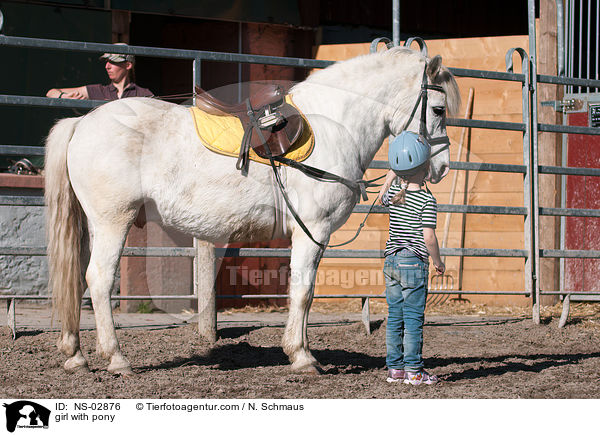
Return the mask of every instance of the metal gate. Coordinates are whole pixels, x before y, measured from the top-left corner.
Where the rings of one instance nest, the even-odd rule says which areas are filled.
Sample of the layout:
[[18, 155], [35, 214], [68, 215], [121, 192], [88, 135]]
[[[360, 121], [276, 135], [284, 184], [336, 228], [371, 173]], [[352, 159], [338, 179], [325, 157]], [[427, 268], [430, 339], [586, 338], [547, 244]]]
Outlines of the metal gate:
[[[600, 49], [600, 2], [596, 0], [565, 0], [565, 20], [558, 19], [559, 30], [564, 25], [564, 41], [559, 40], [559, 53], [564, 53], [564, 57], [559, 59], [558, 72], [569, 78], [582, 79], [577, 83], [563, 83], [564, 99], [554, 107], [564, 113], [563, 124], [567, 126], [595, 129], [600, 128], [600, 95], [597, 83], [599, 76], [598, 64]], [[600, 245], [600, 220], [596, 212], [600, 207], [600, 201], [598, 195], [600, 191], [600, 180], [595, 173], [585, 169], [581, 169], [578, 175], [561, 176], [561, 207], [568, 209], [586, 209], [587, 213], [561, 217], [561, 250], [587, 252], [585, 256], [578, 258], [562, 258], [560, 268], [560, 281], [564, 292], [575, 292], [566, 295], [561, 325], [565, 323], [570, 300], [600, 300], [600, 260], [597, 255]], [[568, 168], [600, 168], [600, 137], [581, 134], [572, 134], [562, 136], [562, 148], [561, 165]], [[557, 7], [562, 3], [558, 0]]]
[[[600, 169], [586, 167], [582, 168], [568, 167], [567, 162], [560, 166], [541, 166], [538, 162], [538, 132], [569, 133], [596, 137], [600, 132], [596, 127], [542, 124], [538, 122], [537, 83], [547, 83], [560, 86], [583, 86], [600, 88], [600, 82], [596, 79], [538, 75], [536, 69], [536, 43], [535, 0], [528, 0], [529, 36], [529, 53], [521, 48], [511, 49], [506, 56], [507, 72], [499, 72], [450, 68], [456, 76], [520, 82], [522, 86], [522, 106], [523, 120], [519, 123], [478, 120], [448, 119], [449, 126], [519, 131], [523, 133], [523, 165], [515, 165], [488, 163], [451, 162], [451, 170], [486, 171], [524, 174], [524, 198], [522, 207], [439, 204], [439, 212], [519, 215], [525, 217], [524, 246], [520, 249], [503, 249], [443, 248], [442, 256], [479, 257], [512, 257], [523, 258], [525, 263], [525, 288], [495, 292], [487, 292], [452, 290], [432, 290], [431, 294], [506, 294], [532, 297], [532, 316], [535, 323], [540, 321], [540, 297], [545, 294], [566, 296], [567, 307], [573, 290], [565, 287], [542, 289], [540, 285], [540, 258], [578, 258], [593, 259], [600, 258], [600, 251], [590, 245], [578, 250], [562, 244], [560, 249], [539, 249], [540, 216], [583, 217], [600, 217], [598, 208], [580, 207], [568, 207], [566, 203], [560, 208], [539, 207], [539, 174], [575, 175], [600, 176]], [[187, 50], [179, 50], [66, 41], [0, 36], [0, 45], [21, 47], [101, 53], [109, 52], [169, 58], [192, 59], [195, 65], [192, 72], [194, 84], [199, 83], [200, 64], [204, 59], [228, 62], [255, 63], [314, 68], [324, 68], [332, 62], [314, 60]], [[67, 101], [35, 97], [0, 95], [0, 105], [13, 105], [45, 107], [63, 107], [89, 109], [101, 103], [90, 101]], [[199, 263], [199, 248], [139, 248], [124, 249], [125, 256], [179, 256], [196, 258], [196, 268]], [[263, 249], [217, 250], [216, 256], [290, 256], [290, 249]], [[378, 250], [334, 250], [325, 251], [324, 258], [380, 258], [384, 255]], [[363, 302], [363, 321], [369, 329], [369, 299], [382, 296], [367, 294], [318, 295], [314, 297], [340, 297], [361, 298]], [[45, 248], [0, 247], [0, 255], [45, 255]], [[43, 205], [42, 198], [1, 196], [0, 205]], [[159, 296], [156, 298], [203, 298], [212, 290], [201, 285], [199, 275], [195, 272], [193, 296]], [[214, 328], [216, 319], [214, 304], [209, 303], [199, 322]], [[23, 147], [0, 145], [0, 154], [26, 153]], [[13, 295], [0, 295], [0, 299], [7, 299], [14, 315], [14, 301], [26, 298]], [[513, 73], [513, 57], [520, 56], [522, 72]], [[278, 298], [286, 295], [243, 295], [242, 298]], [[369, 168], [387, 169], [387, 161], [374, 161]], [[366, 213], [369, 206], [357, 205], [354, 212]], [[586, 292], [589, 297], [600, 298], [600, 291]], [[378, 207], [375, 213], [387, 213], [383, 207]], [[132, 295], [120, 299], [136, 299]], [[46, 296], [33, 297], [41, 300]]]

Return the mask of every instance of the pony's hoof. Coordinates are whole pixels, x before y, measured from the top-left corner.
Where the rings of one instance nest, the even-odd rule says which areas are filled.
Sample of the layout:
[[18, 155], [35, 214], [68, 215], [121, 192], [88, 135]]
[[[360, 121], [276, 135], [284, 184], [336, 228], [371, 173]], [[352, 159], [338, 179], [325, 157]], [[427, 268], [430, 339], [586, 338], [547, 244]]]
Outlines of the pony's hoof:
[[107, 369], [111, 374], [119, 376], [133, 376], [134, 374], [133, 370], [132, 370], [130, 365], [124, 365], [126, 366], [116, 367], [109, 366]]
[[308, 375], [315, 376], [319, 375], [323, 373], [322, 369], [317, 365], [312, 364], [308, 364], [300, 365], [292, 364], [290, 368], [293, 373]]
[[115, 369], [108, 368], [108, 371], [112, 374], [116, 376], [122, 376], [126, 377], [133, 376], [134, 374], [133, 370], [129, 367], [123, 367]]
[[67, 360], [64, 364], [64, 368], [65, 372], [69, 373], [82, 372], [89, 372], [90, 370], [87, 361], [83, 356], [79, 350], [75, 355]]
[[133, 375], [134, 373], [131, 368], [130, 362], [119, 352], [117, 352], [111, 357], [109, 366], [107, 368], [108, 371], [114, 375], [129, 376]]

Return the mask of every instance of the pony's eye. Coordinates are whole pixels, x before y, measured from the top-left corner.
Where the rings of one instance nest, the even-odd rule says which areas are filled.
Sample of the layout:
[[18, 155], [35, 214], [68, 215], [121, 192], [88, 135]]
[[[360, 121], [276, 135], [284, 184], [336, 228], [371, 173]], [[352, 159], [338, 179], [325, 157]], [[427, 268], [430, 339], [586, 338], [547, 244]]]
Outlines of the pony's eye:
[[443, 116], [444, 115], [446, 110], [445, 106], [433, 106], [432, 109], [435, 115], [439, 116]]

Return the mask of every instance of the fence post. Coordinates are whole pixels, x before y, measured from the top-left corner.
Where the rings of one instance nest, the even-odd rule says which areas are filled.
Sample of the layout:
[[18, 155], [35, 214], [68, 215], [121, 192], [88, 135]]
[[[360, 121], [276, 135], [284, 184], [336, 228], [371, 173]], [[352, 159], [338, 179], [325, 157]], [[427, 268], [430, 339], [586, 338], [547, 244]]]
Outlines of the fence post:
[[[194, 238], [193, 242], [196, 249], [196, 254], [194, 258], [193, 276], [194, 284], [194, 292], [197, 296], [198, 314], [198, 331], [200, 336], [206, 339], [211, 343], [215, 343], [217, 338], [216, 297], [215, 280], [216, 276], [215, 265], [215, 249], [213, 244], [199, 240]], [[192, 93], [194, 106], [196, 101], [196, 86], [201, 87], [201, 59], [197, 56], [193, 62], [193, 86]]]
[[561, 316], [560, 318], [558, 328], [562, 328], [565, 326], [568, 319], [569, 312], [570, 308], [570, 298], [571, 296], [572, 295], [568, 294], [564, 297], [563, 302], [563, 306]]
[[536, 42], [535, 5], [535, 0], [528, 0], [529, 44], [530, 74], [530, 90], [529, 88], [531, 114], [530, 119], [530, 165], [531, 169], [530, 173], [532, 212], [533, 212], [531, 226], [531, 253], [533, 258], [531, 258], [532, 304], [532, 318], [535, 324], [540, 324], [540, 309], [541, 297], [540, 292], [539, 221], [539, 188], [538, 133], [537, 86], [537, 65]]
[[16, 312], [15, 308], [16, 300], [13, 298], [7, 300], [7, 324], [12, 334], [12, 339], [15, 340], [16, 338]]
[[366, 331], [367, 335], [371, 335], [370, 311], [369, 306], [370, 297], [363, 297], [362, 299], [361, 297], [362, 305], [362, 323], [364, 324]]
[[212, 243], [201, 241], [194, 238], [194, 245], [196, 249], [196, 255], [194, 258], [194, 284], [198, 302], [198, 329], [199, 335], [207, 340], [211, 343], [215, 343], [217, 339], [216, 293], [215, 284], [215, 249]]
[[[537, 153], [534, 160], [533, 150], [534, 144], [532, 137], [534, 133], [531, 109], [531, 71], [532, 67], [530, 58], [523, 48], [511, 48], [506, 55], [507, 72], [513, 72], [513, 56], [515, 52], [520, 55], [522, 62], [522, 71], [524, 78], [522, 89], [522, 117], [525, 128], [523, 136], [523, 164], [525, 168], [525, 174], [523, 183], [524, 205], [527, 211], [524, 222], [524, 247], [528, 254], [525, 261], [525, 290], [532, 299], [532, 314], [534, 323], [539, 323], [539, 314], [536, 319], [536, 312], [539, 313], [538, 296], [536, 292], [536, 265], [538, 256], [535, 248], [537, 233], [536, 215], [538, 211], [535, 205], [535, 186], [537, 186], [537, 165]], [[534, 132], [537, 134], [537, 127]]]

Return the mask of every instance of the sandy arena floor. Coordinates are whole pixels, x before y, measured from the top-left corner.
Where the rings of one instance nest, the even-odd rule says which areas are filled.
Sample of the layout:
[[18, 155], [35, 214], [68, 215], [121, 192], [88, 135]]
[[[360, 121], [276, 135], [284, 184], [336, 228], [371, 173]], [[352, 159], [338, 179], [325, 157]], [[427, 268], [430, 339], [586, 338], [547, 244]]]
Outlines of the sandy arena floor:
[[106, 363], [95, 354], [95, 334], [91, 312], [83, 314], [82, 348], [90, 363], [91, 373], [65, 374], [62, 368], [64, 358], [55, 347], [58, 331], [49, 327], [49, 310], [18, 305], [17, 319], [21, 327], [17, 340], [13, 342], [8, 327], [0, 326], [0, 397], [23, 398], [399, 398], [600, 398], [600, 311], [597, 306], [580, 305], [573, 308], [571, 320], [564, 329], [557, 329], [557, 307], [544, 310], [542, 325], [535, 325], [527, 317], [528, 309], [500, 308], [460, 305], [431, 309], [426, 319], [424, 352], [426, 367], [442, 379], [438, 385], [417, 387], [385, 383], [385, 316], [380, 304], [374, 303], [372, 317], [374, 333], [367, 335], [354, 306], [329, 308], [326, 304], [315, 304], [309, 331], [311, 350], [322, 366], [323, 374], [319, 376], [293, 374], [288, 370], [287, 359], [280, 346], [286, 314], [284, 310], [259, 311], [249, 310], [219, 313], [219, 341], [212, 347], [198, 338], [193, 320], [158, 314], [121, 315], [116, 318], [121, 327], [117, 332], [123, 351], [132, 363], [135, 373], [133, 377], [116, 377], [105, 371]]

